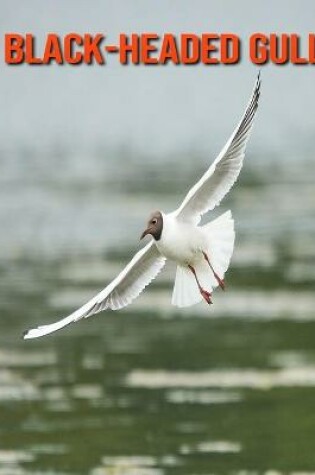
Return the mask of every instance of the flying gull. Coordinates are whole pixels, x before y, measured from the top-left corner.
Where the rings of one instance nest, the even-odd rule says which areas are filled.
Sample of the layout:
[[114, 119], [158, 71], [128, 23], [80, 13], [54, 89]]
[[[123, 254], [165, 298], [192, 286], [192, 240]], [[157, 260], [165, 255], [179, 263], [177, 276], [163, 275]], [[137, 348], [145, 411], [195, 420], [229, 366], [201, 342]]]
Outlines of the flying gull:
[[177, 264], [175, 281], [172, 298], [172, 304], [178, 307], [187, 307], [195, 304], [204, 299], [208, 304], [212, 304], [212, 290], [219, 286], [224, 289], [224, 276], [229, 266], [234, 246], [234, 223], [230, 210], [204, 225], [199, 225], [201, 216], [218, 205], [237, 179], [243, 164], [246, 146], [251, 132], [259, 101], [261, 80], [259, 73], [250, 100], [240, 121], [222, 150], [212, 164], [200, 179], [188, 192], [179, 208], [168, 214], [157, 210], [150, 217], [141, 239], [148, 235], [152, 237], [149, 243], [138, 252], [116, 278], [92, 299], [70, 315], [54, 323], [40, 326], [24, 333], [24, 339], [30, 339], [49, 334], [83, 318], [87, 318], [106, 309], [118, 310], [130, 304], [159, 273], [168, 258]]

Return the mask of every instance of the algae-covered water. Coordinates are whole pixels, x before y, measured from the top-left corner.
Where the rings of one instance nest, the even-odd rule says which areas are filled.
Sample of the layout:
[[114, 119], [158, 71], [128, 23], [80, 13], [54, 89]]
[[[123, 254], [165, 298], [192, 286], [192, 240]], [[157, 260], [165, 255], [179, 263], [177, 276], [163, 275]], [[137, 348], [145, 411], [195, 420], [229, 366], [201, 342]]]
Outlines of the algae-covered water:
[[220, 210], [232, 209], [236, 221], [237, 237], [232, 266], [226, 277], [227, 290], [214, 293], [214, 306], [201, 304], [184, 311], [172, 308], [170, 302], [174, 269], [171, 264], [134, 304], [121, 312], [107, 312], [72, 326], [49, 337], [34, 341], [22, 341], [21, 334], [27, 328], [57, 319], [79, 306], [111, 280], [140, 245], [138, 239], [149, 211], [158, 207], [169, 211], [176, 206], [184, 192], [206, 166], [198, 156], [185, 168], [166, 173], [164, 165], [124, 162], [100, 156], [72, 161], [57, 154], [51, 157], [49, 171], [33, 158], [26, 168], [25, 156], [5, 157], [0, 190], [0, 219], [2, 224], [0, 256], [0, 475], [179, 475], [315, 473], [315, 252], [314, 247], [315, 215], [314, 167], [311, 163], [275, 165], [275, 160], [246, 167], [239, 182]]

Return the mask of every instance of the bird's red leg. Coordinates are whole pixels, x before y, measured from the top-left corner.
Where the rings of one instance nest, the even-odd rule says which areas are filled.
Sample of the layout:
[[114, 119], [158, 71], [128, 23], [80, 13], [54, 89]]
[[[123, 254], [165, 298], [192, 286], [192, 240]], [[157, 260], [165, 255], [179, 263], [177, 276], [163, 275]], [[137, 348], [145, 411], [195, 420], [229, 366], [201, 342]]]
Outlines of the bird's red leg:
[[211, 295], [211, 293], [207, 291], [202, 288], [199, 281], [195, 270], [193, 266], [189, 265], [188, 266], [189, 268], [193, 274], [197, 283], [199, 290], [202, 296], [208, 304], [212, 304]]
[[223, 279], [221, 279], [215, 271], [209, 259], [207, 254], [204, 252], [203, 251], [203, 255], [205, 259], [210, 267], [214, 275], [214, 276], [222, 290], [225, 290], [225, 283]]

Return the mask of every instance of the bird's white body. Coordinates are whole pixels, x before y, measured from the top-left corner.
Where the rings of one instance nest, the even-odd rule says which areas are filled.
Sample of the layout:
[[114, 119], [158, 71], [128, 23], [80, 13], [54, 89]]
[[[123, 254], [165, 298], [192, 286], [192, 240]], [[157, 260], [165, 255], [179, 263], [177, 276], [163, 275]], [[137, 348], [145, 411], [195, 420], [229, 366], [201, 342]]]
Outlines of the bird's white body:
[[[84, 305], [68, 316], [54, 323], [29, 330], [23, 337], [27, 339], [36, 338], [51, 333], [71, 323], [90, 316], [106, 309], [118, 310], [130, 304], [158, 274], [168, 258], [177, 264], [176, 276], [171, 304], [181, 307], [193, 305], [203, 298], [209, 303], [212, 290], [219, 285], [223, 288], [223, 277], [229, 266], [234, 246], [234, 223], [229, 210], [214, 220], [202, 226], [198, 225], [202, 215], [214, 209], [230, 189], [236, 180], [242, 167], [246, 148], [258, 106], [261, 82], [259, 74], [250, 100], [240, 121], [220, 153], [201, 178], [188, 192], [179, 208], [172, 213], [162, 214], [163, 222], [158, 234], [144, 232], [158, 238], [152, 240], [138, 252], [114, 280]], [[157, 225], [157, 219], [153, 219], [150, 224]]]
[[162, 213], [163, 219], [163, 231], [160, 240], [156, 241], [156, 246], [162, 255], [180, 265], [193, 265], [196, 260], [201, 256], [202, 250], [206, 248], [206, 237], [202, 227], [197, 226], [192, 223], [179, 220], [174, 213], [166, 214]]
[[222, 279], [229, 266], [233, 251], [235, 234], [234, 231], [234, 222], [230, 211], [227, 211], [216, 219], [202, 226], [187, 222], [181, 222], [177, 217], [172, 214], [168, 215], [163, 215], [164, 224], [161, 239], [155, 243], [161, 255], [171, 260], [177, 264], [177, 268], [175, 281], [172, 298], [172, 304], [178, 307], [186, 307], [198, 303], [202, 298], [194, 277], [189, 266], [193, 267], [195, 271], [201, 286], [211, 292], [215, 288], [218, 286], [218, 282], [205, 259], [204, 252], [208, 256], [214, 269]]

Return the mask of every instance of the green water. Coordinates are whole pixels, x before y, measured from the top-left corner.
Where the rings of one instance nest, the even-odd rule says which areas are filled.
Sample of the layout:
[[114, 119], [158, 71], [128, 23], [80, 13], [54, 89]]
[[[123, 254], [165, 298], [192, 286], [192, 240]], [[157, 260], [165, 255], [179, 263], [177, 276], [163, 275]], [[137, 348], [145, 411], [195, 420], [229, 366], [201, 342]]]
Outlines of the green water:
[[[0, 270], [0, 475], [61, 475], [70, 474], [107, 475], [187, 475], [279, 473], [315, 473], [315, 360], [314, 231], [315, 195], [307, 174], [301, 177], [292, 172], [285, 176], [279, 171], [272, 184], [266, 180], [268, 169], [258, 177], [246, 176], [227, 203], [236, 215], [237, 235], [235, 258], [226, 279], [227, 292], [216, 291], [211, 309], [203, 303], [184, 312], [170, 307], [172, 266], [128, 309], [118, 313], [107, 312], [40, 340], [23, 342], [21, 335], [26, 328], [52, 321], [76, 308], [108, 282], [136, 249], [144, 211], [151, 206], [150, 195], [141, 195], [136, 181], [128, 181], [122, 198], [128, 205], [128, 211], [99, 188], [82, 190], [76, 182], [67, 191], [46, 183], [28, 184], [38, 193], [25, 203], [28, 192], [24, 187], [18, 206], [12, 193], [17, 226], [3, 234]], [[120, 210], [123, 222], [130, 224], [128, 239], [119, 238], [121, 225], [113, 215], [100, 220], [113, 207]], [[170, 209], [178, 198], [165, 178], [164, 184], [168, 191], [162, 198]], [[1, 203], [2, 218], [9, 206]], [[116, 181], [112, 188], [120, 196]], [[52, 208], [46, 211], [48, 197]]]

